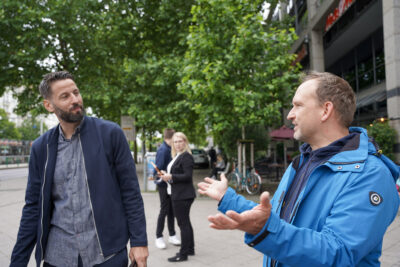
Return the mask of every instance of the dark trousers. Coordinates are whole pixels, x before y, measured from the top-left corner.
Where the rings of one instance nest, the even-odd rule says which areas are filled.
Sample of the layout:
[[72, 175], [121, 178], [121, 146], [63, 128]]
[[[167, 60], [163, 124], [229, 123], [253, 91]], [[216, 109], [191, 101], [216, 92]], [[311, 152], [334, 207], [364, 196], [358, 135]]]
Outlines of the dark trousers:
[[174, 200], [172, 201], [174, 212], [176, 218], [181, 231], [181, 242], [180, 255], [187, 255], [190, 253], [194, 253], [194, 238], [193, 229], [190, 220], [190, 209], [194, 199], [186, 199], [184, 200]]
[[217, 179], [218, 177], [218, 172], [222, 172], [226, 169], [222, 168], [220, 168], [214, 167], [212, 171], [211, 176], [212, 176], [214, 175]]
[[157, 238], [163, 237], [163, 232], [165, 223], [165, 219], [167, 216], [167, 222], [169, 234], [170, 236], [174, 236], [176, 233], [175, 234], [174, 219], [174, 214], [172, 206], [171, 196], [167, 194], [167, 188], [158, 186], [158, 189], [160, 201], [160, 211], [157, 222], [156, 235]]
[[[95, 267], [127, 267], [129, 262], [128, 258], [127, 249], [123, 249], [115, 255], [106, 261], [100, 264], [96, 265], [93, 266]], [[81, 258], [79, 254], [78, 259], [78, 267], [83, 267], [82, 259]], [[45, 262], [44, 261], [43, 267], [56, 267]]]

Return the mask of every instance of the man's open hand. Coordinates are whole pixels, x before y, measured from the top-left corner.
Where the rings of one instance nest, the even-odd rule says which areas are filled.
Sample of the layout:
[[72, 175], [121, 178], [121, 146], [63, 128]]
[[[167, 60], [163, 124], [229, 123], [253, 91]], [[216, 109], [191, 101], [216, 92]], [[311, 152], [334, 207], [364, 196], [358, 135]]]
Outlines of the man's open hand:
[[202, 182], [198, 183], [198, 192], [203, 195], [205, 195], [218, 201], [220, 201], [226, 192], [228, 187], [228, 181], [224, 173], [222, 173], [220, 177], [221, 177], [221, 181], [219, 181], [212, 179], [208, 177], [204, 178], [204, 182]]
[[262, 229], [270, 216], [271, 210], [271, 206], [268, 192], [264, 192], [260, 197], [260, 204], [256, 206], [252, 209], [239, 214], [236, 212], [231, 210], [226, 212], [226, 216], [222, 214], [218, 214], [214, 216], [209, 216], [208, 219], [211, 222], [210, 227], [221, 230], [229, 230], [238, 229], [248, 233], [254, 235], [258, 234]]

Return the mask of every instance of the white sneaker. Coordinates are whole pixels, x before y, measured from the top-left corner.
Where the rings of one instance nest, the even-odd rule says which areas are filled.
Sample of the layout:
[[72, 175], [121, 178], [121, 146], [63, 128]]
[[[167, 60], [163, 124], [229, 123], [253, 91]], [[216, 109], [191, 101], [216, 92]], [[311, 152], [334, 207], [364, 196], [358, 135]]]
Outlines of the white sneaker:
[[160, 249], [165, 249], [166, 247], [166, 245], [162, 237], [158, 238], [157, 238], [155, 242], [156, 247]]
[[181, 245], [181, 241], [178, 239], [176, 235], [172, 236], [170, 236], [168, 240], [168, 242], [176, 246], [177, 246]]

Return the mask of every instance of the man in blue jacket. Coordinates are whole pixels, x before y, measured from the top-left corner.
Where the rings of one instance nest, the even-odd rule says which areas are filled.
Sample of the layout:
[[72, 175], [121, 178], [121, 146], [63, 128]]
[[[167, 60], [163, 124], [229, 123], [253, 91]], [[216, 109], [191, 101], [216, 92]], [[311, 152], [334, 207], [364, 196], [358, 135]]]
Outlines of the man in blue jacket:
[[38, 266], [44, 261], [43, 266], [97, 266], [101, 267], [128, 266], [128, 257], [126, 246], [130, 239], [129, 258], [140, 266], [146, 266], [148, 254], [144, 208], [134, 164], [125, 136], [117, 124], [107, 121], [86, 116], [81, 95], [72, 75], [65, 71], [46, 74], [39, 87], [40, 92], [44, 99], [44, 107], [50, 112], [54, 112], [60, 123], [33, 142], [30, 156], [28, 181], [23, 211], [16, 243], [12, 253], [10, 266], [27, 266], [32, 251], [36, 244], [35, 256]]
[[[153, 174], [158, 179], [154, 180], [157, 185], [160, 201], [160, 210], [157, 222], [156, 233], [156, 239], [155, 244], [157, 248], [161, 249], [165, 249], [166, 245], [163, 238], [163, 232], [165, 223], [165, 219], [167, 216], [167, 222], [169, 234], [168, 242], [174, 245], [179, 246], [181, 243], [176, 234], [174, 224], [174, 214], [172, 206], [171, 193], [171, 185], [163, 181], [157, 174], [156, 169]], [[157, 150], [155, 163], [159, 170], [167, 171], [167, 165], [172, 161], [171, 150], [172, 138], [176, 130], [167, 128], [163, 133], [164, 141], [161, 145]]]
[[399, 175], [399, 167], [382, 154], [364, 129], [350, 127], [356, 107], [354, 92], [347, 82], [333, 74], [312, 72], [304, 78], [303, 83], [298, 87], [292, 102], [293, 106], [287, 117], [294, 124], [294, 138], [304, 142], [300, 149], [301, 155], [294, 159], [286, 171], [271, 201], [266, 191], [261, 196], [259, 205], [240, 196], [227, 186], [227, 181], [224, 176], [220, 182], [205, 177], [205, 182], [199, 183], [199, 193], [207, 195], [219, 201], [219, 211], [226, 213], [208, 217], [212, 227], [216, 229], [237, 229], [245, 231], [245, 243], [264, 254], [263, 266], [380, 266], [379, 258], [381, 254], [383, 236], [387, 228], [396, 216], [399, 204], [399, 197], [396, 192], [395, 181]]

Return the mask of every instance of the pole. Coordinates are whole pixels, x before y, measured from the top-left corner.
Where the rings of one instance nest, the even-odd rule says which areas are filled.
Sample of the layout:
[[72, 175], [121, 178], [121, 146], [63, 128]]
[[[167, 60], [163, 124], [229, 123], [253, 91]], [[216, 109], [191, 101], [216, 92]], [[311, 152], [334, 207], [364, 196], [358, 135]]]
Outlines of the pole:
[[238, 145], [238, 169], [239, 173], [241, 173], [242, 167], [241, 163], [242, 161], [241, 162], [242, 156], [241, 158], [242, 152], [241, 154], [242, 147], [242, 143], [239, 141], [237, 145]]
[[251, 164], [251, 168], [254, 168], [254, 143], [252, 143], [250, 144], [250, 148]]

